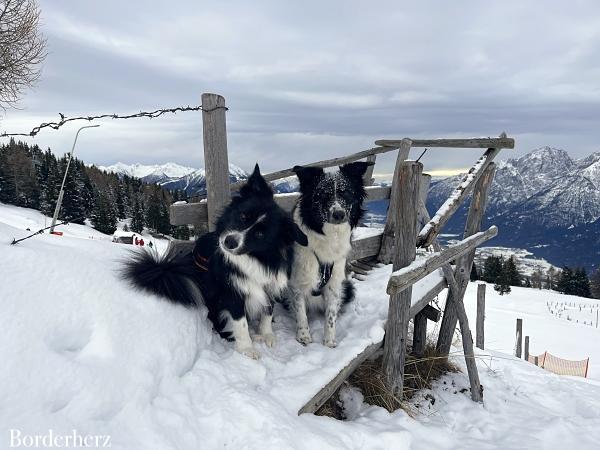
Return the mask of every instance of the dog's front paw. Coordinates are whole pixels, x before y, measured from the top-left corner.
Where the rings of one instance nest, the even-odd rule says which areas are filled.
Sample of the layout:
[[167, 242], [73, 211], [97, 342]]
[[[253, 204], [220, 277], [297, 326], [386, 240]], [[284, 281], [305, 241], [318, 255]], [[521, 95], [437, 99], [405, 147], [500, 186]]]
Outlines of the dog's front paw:
[[330, 348], [335, 348], [337, 345], [337, 343], [335, 339], [333, 338], [327, 338], [329, 339], [324, 339], [323, 344], [324, 345]]
[[241, 347], [243, 348], [236, 347], [236, 351], [252, 359], [256, 360], [260, 359], [261, 355], [259, 351], [258, 351], [253, 347]]
[[254, 338], [255, 342], [264, 342], [267, 347], [273, 347], [276, 343], [277, 340], [275, 335], [272, 333], [267, 333], [265, 334], [257, 335], [256, 334]]
[[303, 345], [307, 345], [311, 343], [312, 339], [308, 328], [298, 328], [296, 336], [296, 340]]

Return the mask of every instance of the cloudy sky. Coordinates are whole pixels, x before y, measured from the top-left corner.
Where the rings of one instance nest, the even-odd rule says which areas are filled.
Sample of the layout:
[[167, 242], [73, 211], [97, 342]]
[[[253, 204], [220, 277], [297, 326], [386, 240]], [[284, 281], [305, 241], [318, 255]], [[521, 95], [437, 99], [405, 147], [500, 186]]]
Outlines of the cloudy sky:
[[[503, 130], [516, 139], [517, 149], [504, 151], [503, 157], [518, 156], [543, 145], [560, 146], [578, 158], [600, 149], [600, 4], [596, 1], [452, 1], [391, 2], [325, 1], [220, 1], [87, 1], [39, 0], [49, 53], [38, 86], [24, 97], [19, 110], [7, 110], [0, 122], [0, 131], [25, 132], [41, 122], [56, 119], [59, 111], [68, 116], [104, 113], [127, 113], [163, 107], [200, 104], [201, 92], [216, 92], [226, 97], [230, 161], [248, 169], [258, 160], [265, 172], [362, 150], [379, 138], [496, 136]], [[99, 164], [175, 162], [196, 167], [203, 166], [201, 114], [190, 112], [164, 118], [101, 122], [103, 126], [81, 134], [77, 152], [86, 162]], [[476, 159], [475, 150], [434, 149], [423, 158], [427, 171], [465, 168]], [[69, 151], [78, 123], [41, 133], [32, 141], [61, 153]], [[377, 167], [378, 172], [390, 172], [394, 160], [390, 154]]]

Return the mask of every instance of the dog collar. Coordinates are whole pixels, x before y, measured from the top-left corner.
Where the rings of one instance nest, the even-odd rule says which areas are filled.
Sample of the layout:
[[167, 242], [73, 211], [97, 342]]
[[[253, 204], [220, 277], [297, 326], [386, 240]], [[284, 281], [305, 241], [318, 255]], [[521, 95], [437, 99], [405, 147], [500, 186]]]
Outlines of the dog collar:
[[209, 258], [207, 258], [201, 255], [197, 254], [198, 255], [195, 254], [193, 260], [194, 258], [194, 263], [201, 272], [208, 272]]

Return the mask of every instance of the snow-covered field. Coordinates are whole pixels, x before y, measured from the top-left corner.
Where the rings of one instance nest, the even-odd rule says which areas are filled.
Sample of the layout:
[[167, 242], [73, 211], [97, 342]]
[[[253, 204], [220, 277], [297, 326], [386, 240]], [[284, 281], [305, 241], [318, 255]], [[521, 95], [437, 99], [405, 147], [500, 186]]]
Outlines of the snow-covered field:
[[[592, 449], [600, 447], [600, 354], [598, 329], [557, 318], [549, 312], [545, 302], [568, 299], [557, 293], [515, 287], [509, 296], [500, 297], [488, 286], [485, 352], [479, 352], [478, 363], [485, 396], [484, 406], [472, 403], [463, 388], [469, 387], [465, 373], [448, 375], [433, 386], [434, 405], [419, 397], [413, 401], [422, 405], [412, 416], [403, 411], [392, 413], [349, 400], [353, 420], [343, 422], [311, 415], [296, 416], [298, 408], [364, 345], [381, 338], [388, 299], [384, 291], [391, 268], [382, 266], [357, 285], [359, 298], [339, 321], [338, 348], [331, 349], [321, 346], [322, 324], [312, 324], [315, 343], [303, 348], [294, 341], [292, 320], [279, 313], [274, 330], [280, 342], [272, 350], [261, 345], [262, 359], [254, 361], [235, 353], [230, 345], [214, 335], [204, 315], [135, 291], [118, 278], [119, 263], [132, 247], [110, 243], [110, 238], [82, 225], [63, 226], [65, 236], [40, 235], [11, 247], [11, 238], [27, 235], [25, 228], [38, 229], [45, 219], [37, 212], [0, 204], [0, 297], [2, 338], [0, 342], [0, 448], [10, 448], [10, 429], [19, 430], [22, 435], [47, 434], [51, 428], [54, 434], [110, 435], [112, 449], [196, 449], [200, 448], [299, 449], [353, 448], [359, 449], [564, 448]], [[531, 336], [531, 353], [549, 351], [564, 358], [581, 359], [590, 355], [590, 380], [554, 375], [510, 356], [514, 346], [514, 318], [524, 318], [524, 333]], [[474, 320], [476, 286], [469, 286], [466, 302], [470, 320]], [[457, 364], [462, 365], [458, 346], [455, 350]], [[584, 301], [573, 296], [569, 301]]]

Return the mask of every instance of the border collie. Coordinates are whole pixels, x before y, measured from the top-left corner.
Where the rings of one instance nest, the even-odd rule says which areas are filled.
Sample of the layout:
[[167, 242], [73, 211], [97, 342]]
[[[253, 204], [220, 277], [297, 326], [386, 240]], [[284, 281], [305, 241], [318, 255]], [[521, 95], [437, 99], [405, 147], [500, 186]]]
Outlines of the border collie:
[[249, 331], [249, 321], [258, 320], [258, 332], [254, 341], [263, 341], [268, 347], [276, 344], [272, 328], [273, 302], [279, 300], [287, 286], [293, 260], [294, 242], [300, 247], [307, 244], [307, 238], [294, 223], [290, 216], [275, 203], [272, 189], [262, 176], [257, 164], [254, 171], [240, 191], [240, 195], [234, 198], [218, 220], [215, 231], [202, 236], [197, 240], [193, 251], [182, 251], [173, 246], [161, 257], [155, 252], [141, 252], [136, 254], [132, 260], [126, 262], [124, 276], [137, 287], [165, 297], [173, 302], [193, 307], [203, 302], [208, 310], [208, 316], [217, 332], [224, 338], [235, 341], [235, 350], [257, 360], [261, 354], [254, 348]]
[[342, 305], [354, 299], [354, 288], [351, 282], [346, 279], [346, 260], [351, 250], [351, 233], [363, 215], [362, 203], [366, 195], [363, 178], [366, 168], [373, 163], [355, 162], [338, 167], [339, 171], [332, 173], [326, 173], [319, 168], [297, 166], [293, 168], [299, 179], [301, 196], [293, 212], [293, 219], [308, 238], [308, 247], [295, 246], [294, 261], [290, 283], [293, 310], [296, 316], [297, 326], [296, 339], [305, 346], [312, 341], [307, 316], [307, 309], [317, 309], [325, 312], [325, 324], [323, 344], [329, 347], [336, 347], [335, 330], [337, 316]]

